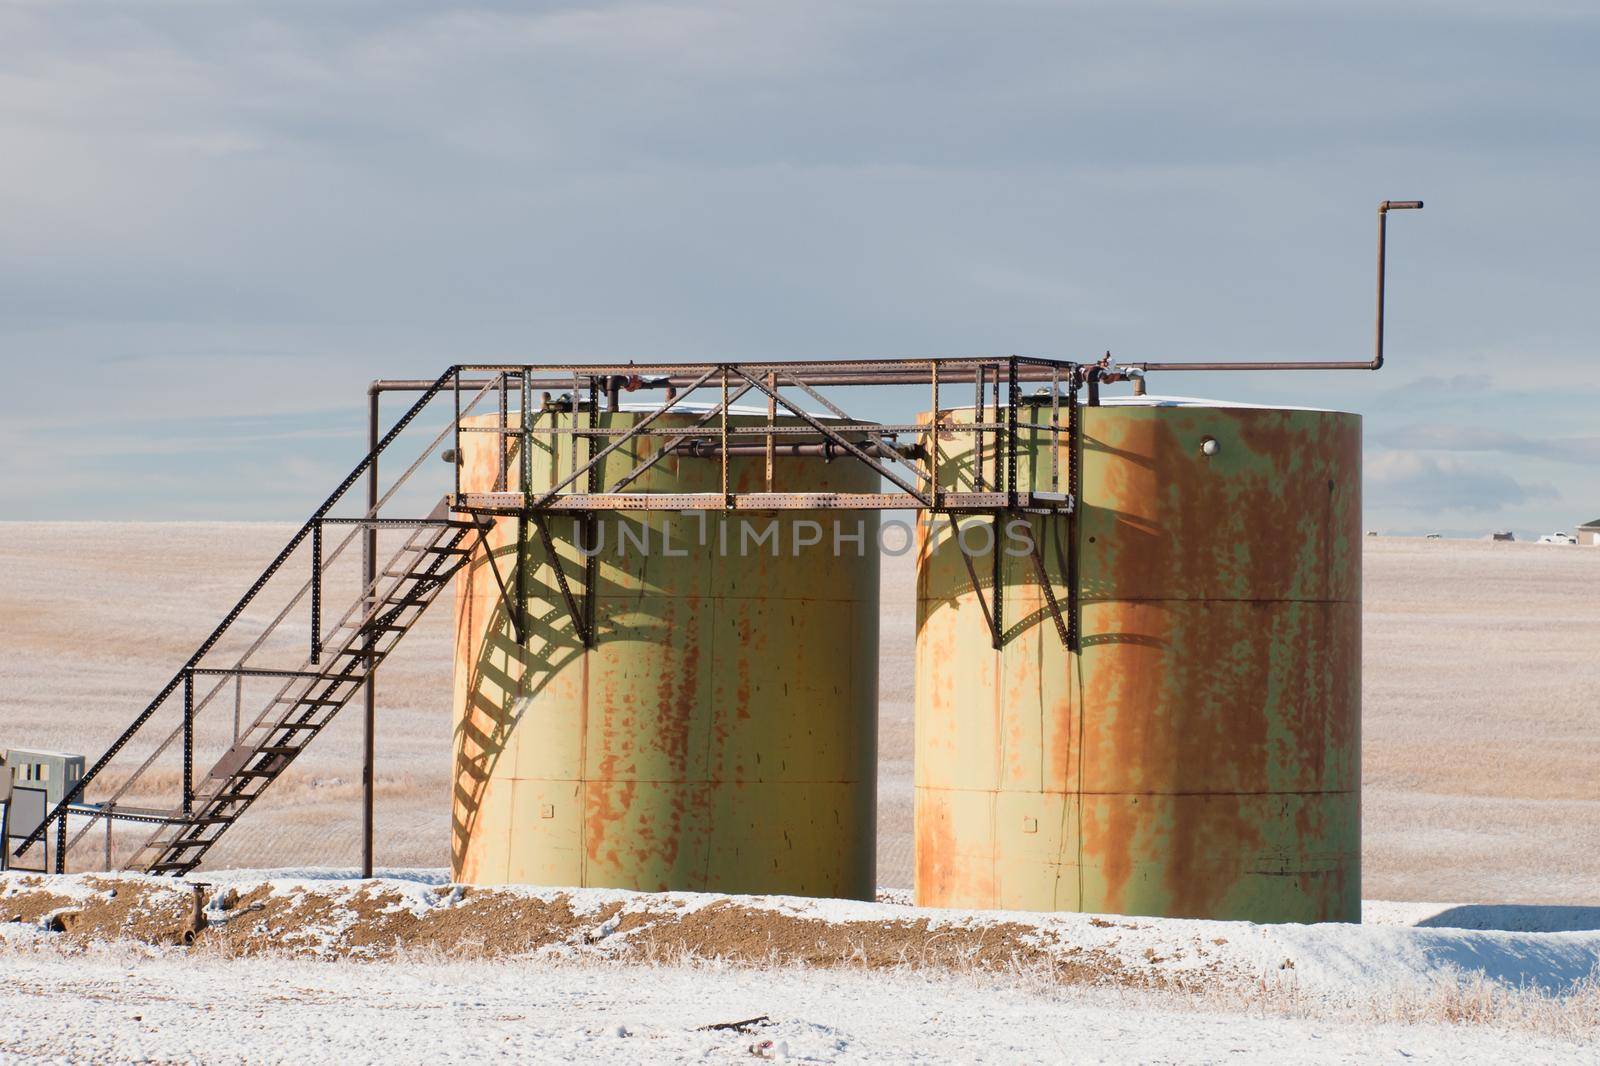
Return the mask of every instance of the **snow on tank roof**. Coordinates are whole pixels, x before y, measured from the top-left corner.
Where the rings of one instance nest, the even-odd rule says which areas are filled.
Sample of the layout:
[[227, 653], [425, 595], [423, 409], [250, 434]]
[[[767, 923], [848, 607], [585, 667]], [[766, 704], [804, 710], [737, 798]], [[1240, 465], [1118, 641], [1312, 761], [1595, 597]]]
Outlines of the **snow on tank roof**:
[[[1263, 404], [1193, 397], [1148, 395], [1121, 395], [1113, 397], [1101, 396], [1100, 407], [1184, 407], [1230, 409], [1252, 409], [1286, 411], [1301, 411], [1327, 413], [1337, 413], [1330, 409], [1282, 404]], [[950, 406], [941, 406], [940, 411], [961, 411], [974, 409], [972, 404]], [[1041, 398], [1024, 396], [1024, 400]], [[1080, 406], [1088, 405], [1080, 399]], [[1048, 400], [1047, 395], [1041, 399]]]
[[1100, 406], [1110, 406], [1197, 407], [1306, 411], [1332, 413], [1331, 409], [1281, 404], [1264, 404], [1206, 398], [1175, 396], [1144, 395], [1134, 396], [1101, 397]]

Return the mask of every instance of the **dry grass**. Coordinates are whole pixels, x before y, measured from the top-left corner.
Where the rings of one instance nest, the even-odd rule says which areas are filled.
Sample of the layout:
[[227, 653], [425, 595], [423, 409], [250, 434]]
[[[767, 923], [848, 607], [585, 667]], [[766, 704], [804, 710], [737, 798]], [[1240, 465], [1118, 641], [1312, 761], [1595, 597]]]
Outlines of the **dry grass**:
[[[1365, 544], [1365, 893], [1369, 898], [1593, 904], [1600, 894], [1600, 661], [1600, 550], [1378, 538]], [[0, 617], [7, 619], [0, 647], [0, 745], [58, 747], [96, 755], [171, 674], [292, 530], [271, 524], [0, 524]], [[446, 862], [450, 677], [449, 612], [442, 605], [429, 614], [381, 675], [378, 860], [390, 866], [438, 866]], [[354, 865], [359, 858], [359, 718], [345, 714], [213, 854], [211, 866]], [[880, 731], [879, 882], [890, 886], [910, 884], [912, 560], [885, 559]]]
[[0, 954], [118, 952], [133, 960], [164, 952], [224, 960], [256, 959], [425, 966], [443, 983], [454, 969], [475, 966], [622, 966], [728, 970], [836, 969], [932, 980], [955, 980], [1067, 1002], [1099, 1002], [1143, 1010], [1205, 1012], [1352, 1024], [1459, 1025], [1534, 1033], [1579, 1043], [1600, 1037], [1600, 974], [1557, 988], [1518, 986], [1451, 969], [1401, 980], [1375, 972], [1371, 988], [1305, 984], [1289, 963], [1261, 974], [1221, 955], [1197, 970], [1164, 970], [1153, 950], [1141, 957], [1002, 918], [935, 925], [919, 912], [871, 921], [825, 918], [725, 900], [686, 910], [669, 898], [649, 895], [583, 906], [562, 894], [530, 896], [511, 890], [444, 885], [428, 890], [438, 902], [416, 910], [391, 883], [326, 882], [289, 890], [257, 882], [217, 887], [147, 878], [98, 879], [91, 875], [65, 887], [50, 878], [12, 877], [0, 895], [0, 920], [51, 928], [57, 935], [36, 939], [0, 938]]

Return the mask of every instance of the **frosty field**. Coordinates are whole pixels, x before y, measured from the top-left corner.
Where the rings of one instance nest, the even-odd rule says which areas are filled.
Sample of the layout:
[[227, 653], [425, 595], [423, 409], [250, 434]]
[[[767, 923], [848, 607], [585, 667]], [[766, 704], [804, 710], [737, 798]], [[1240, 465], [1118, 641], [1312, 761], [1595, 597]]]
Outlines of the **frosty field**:
[[1600, 1028], [1600, 930], [1595, 909], [1478, 912], [1490, 930], [1450, 929], [1453, 907], [1369, 904], [1365, 926], [1256, 926], [1240, 923], [914, 909], [890, 893], [878, 903], [694, 894], [449, 886], [443, 871], [398, 871], [369, 883], [292, 870], [270, 878], [250, 871], [207, 875], [198, 922], [188, 886], [141, 876], [0, 877], [1, 1055], [82, 1060], [298, 1061], [335, 1056], [353, 1062], [412, 1060], [471, 1061], [498, 1054], [526, 1061], [853, 1061], [1450, 1062], [1467, 1058], [1541, 1062], [1592, 1061]]

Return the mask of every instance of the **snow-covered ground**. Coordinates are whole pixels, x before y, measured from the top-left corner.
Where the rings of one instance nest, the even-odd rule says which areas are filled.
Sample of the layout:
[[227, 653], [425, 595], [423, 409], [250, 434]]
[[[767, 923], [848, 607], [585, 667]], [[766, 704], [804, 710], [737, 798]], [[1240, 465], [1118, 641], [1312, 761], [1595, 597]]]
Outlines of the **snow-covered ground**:
[[[918, 909], [891, 891], [878, 903], [696, 894], [449, 886], [442, 871], [397, 871], [370, 883], [330, 870], [216, 872], [205, 876], [201, 933], [188, 948], [172, 937], [173, 921], [193, 911], [190, 884], [136, 876], [0, 877], [0, 1058], [79, 1060], [465, 1060], [500, 1054], [524, 1061], [663, 1061], [780, 1058], [817, 1062], [1037, 1061], [1600, 1062], [1600, 912], [1593, 908], [1504, 908], [1368, 903], [1365, 925], [1278, 926], [1107, 916]], [[706, 1027], [758, 1018], [767, 1020], [739, 1028]], [[471, 941], [460, 929], [492, 933]]]
[[[0, 1054], [17, 1060], [104, 1061], [480, 1062], [495, 1056], [522, 1062], [609, 1062], [748, 1061], [762, 1057], [810, 1062], [1267, 1062], [1394, 1063], [1483, 1061], [1568, 1063], [1594, 1057], [1594, 1048], [1539, 1035], [1437, 1024], [1410, 1025], [1258, 1016], [1185, 1007], [1147, 994], [1067, 987], [1031, 988], [995, 976], [795, 969], [760, 970], [715, 965], [643, 967], [549, 961], [453, 963], [410, 961], [371, 964], [144, 956], [112, 950], [72, 956], [22, 951], [5, 955]], [[770, 1020], [741, 1030], [704, 1027], [762, 1017]]]

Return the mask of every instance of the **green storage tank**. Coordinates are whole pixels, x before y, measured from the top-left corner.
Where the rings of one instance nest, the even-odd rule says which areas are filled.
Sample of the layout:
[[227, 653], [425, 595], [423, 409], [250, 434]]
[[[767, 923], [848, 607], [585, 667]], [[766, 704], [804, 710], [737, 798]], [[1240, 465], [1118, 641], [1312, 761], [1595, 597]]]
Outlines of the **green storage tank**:
[[[594, 644], [581, 641], [536, 525], [510, 516], [495, 521], [491, 542], [501, 578], [514, 593], [518, 559], [527, 590], [527, 631], [518, 643], [496, 577], [479, 551], [458, 582], [452, 868], [459, 881], [872, 898], [874, 890], [878, 601], [877, 516], [871, 512], [686, 513], [642, 510], [598, 514]], [[774, 484], [787, 491], [876, 492], [879, 478], [860, 462], [777, 458]], [[521, 491], [515, 437], [505, 482], [501, 482], [495, 433], [463, 433], [462, 492]], [[721, 492], [720, 461], [676, 455], [661, 460], [627, 491], [677, 493]], [[572, 468], [571, 436], [532, 436], [532, 485], [550, 488]], [[587, 597], [576, 518], [550, 517], [551, 540], [576, 600]], [[602, 481], [608, 485], [667, 444], [659, 436], [632, 443], [605, 459]], [[730, 458], [731, 492], [765, 490], [765, 457]], [[700, 416], [680, 405], [651, 423], [654, 428], [688, 429]], [[601, 430], [625, 429], [646, 415], [626, 408], [598, 416]], [[572, 429], [571, 413], [546, 410], [535, 425]], [[762, 411], [735, 414], [733, 425], [766, 424]], [[493, 429], [492, 416], [467, 423]], [[592, 452], [579, 440], [579, 464]]]
[[[1082, 409], [1081, 502], [1077, 518], [1031, 518], [1058, 599], [1069, 602], [1064, 563], [1077, 551], [1080, 649], [1063, 646], [1027, 555], [1003, 557], [1006, 638], [996, 651], [945, 517], [924, 523], [919, 541], [915, 745], [915, 893], [918, 904], [1280, 921], [1360, 920], [1361, 431], [1358, 415], [1134, 397]], [[969, 489], [973, 473], [970, 433], [940, 440], [941, 487]], [[1019, 486], [1050, 490], [1052, 445], [1047, 434], [1027, 429]], [[987, 597], [991, 559], [975, 527], [967, 539]], [[1023, 408], [1021, 423], [1048, 421], [1049, 406]], [[968, 409], [941, 413], [945, 421], [972, 422]], [[1060, 454], [1057, 477], [1065, 484], [1070, 456]]]

